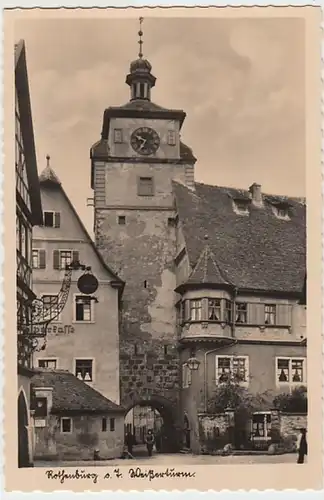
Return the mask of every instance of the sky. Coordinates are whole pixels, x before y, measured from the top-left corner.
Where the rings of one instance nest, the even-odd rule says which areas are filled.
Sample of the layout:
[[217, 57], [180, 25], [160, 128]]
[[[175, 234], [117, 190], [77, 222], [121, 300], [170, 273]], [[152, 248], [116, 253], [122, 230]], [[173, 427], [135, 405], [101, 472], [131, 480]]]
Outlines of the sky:
[[[191, 147], [197, 159], [195, 170], [195, 181], [217, 185], [247, 188], [254, 182], [261, 184], [263, 192], [293, 196], [305, 196], [305, 139], [304, 20], [295, 18], [256, 19], [258, 18], [144, 18], [143, 54], [150, 62], [157, 80], [151, 96], [152, 101], [164, 107], [183, 109], [187, 115], [181, 133], [183, 142]], [[90, 187], [90, 147], [100, 139], [103, 113], [105, 108], [124, 104], [130, 100], [129, 88], [124, 81], [131, 61], [138, 57], [138, 21], [134, 19], [75, 19], [34, 19], [17, 21], [15, 27], [15, 40], [25, 39], [38, 168], [40, 173], [45, 166], [47, 153], [51, 156], [51, 165], [60, 179], [64, 188], [90, 233], [93, 226], [93, 209], [87, 206], [86, 200], [94, 195]]]

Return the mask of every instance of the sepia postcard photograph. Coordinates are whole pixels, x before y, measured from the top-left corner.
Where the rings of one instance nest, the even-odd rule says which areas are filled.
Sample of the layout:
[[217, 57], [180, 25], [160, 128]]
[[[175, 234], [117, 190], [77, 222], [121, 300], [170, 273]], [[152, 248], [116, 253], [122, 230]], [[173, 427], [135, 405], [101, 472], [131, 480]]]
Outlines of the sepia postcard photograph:
[[7, 491], [161, 490], [318, 489], [322, 486], [321, 230], [320, 7], [257, 7], [194, 9], [173, 8], [49, 9], [15, 9], [4, 11], [4, 230], [5, 356], [5, 478]]

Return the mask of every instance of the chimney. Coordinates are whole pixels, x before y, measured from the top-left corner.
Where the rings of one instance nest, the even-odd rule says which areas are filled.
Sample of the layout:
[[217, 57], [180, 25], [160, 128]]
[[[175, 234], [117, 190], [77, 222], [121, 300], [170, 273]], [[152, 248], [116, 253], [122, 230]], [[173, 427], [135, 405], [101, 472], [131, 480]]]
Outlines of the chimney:
[[251, 194], [252, 199], [252, 203], [257, 206], [262, 206], [263, 204], [262, 198], [261, 185], [256, 183], [254, 183], [250, 186], [249, 190]]

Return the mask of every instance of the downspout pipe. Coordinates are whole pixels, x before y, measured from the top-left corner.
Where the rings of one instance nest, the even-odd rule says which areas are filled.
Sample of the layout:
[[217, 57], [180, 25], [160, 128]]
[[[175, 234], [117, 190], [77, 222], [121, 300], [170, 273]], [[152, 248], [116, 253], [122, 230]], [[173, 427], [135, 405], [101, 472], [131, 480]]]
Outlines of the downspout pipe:
[[[207, 376], [207, 356], [212, 353], [217, 352], [225, 348], [226, 347], [232, 347], [232, 346], [237, 344], [237, 340], [235, 338], [231, 344], [215, 348], [204, 353], [204, 411], [207, 412], [208, 389]], [[232, 336], [234, 339], [235, 333], [235, 319], [236, 299], [238, 291], [238, 288], [234, 287], [233, 302], [233, 315], [231, 327], [232, 331]]]

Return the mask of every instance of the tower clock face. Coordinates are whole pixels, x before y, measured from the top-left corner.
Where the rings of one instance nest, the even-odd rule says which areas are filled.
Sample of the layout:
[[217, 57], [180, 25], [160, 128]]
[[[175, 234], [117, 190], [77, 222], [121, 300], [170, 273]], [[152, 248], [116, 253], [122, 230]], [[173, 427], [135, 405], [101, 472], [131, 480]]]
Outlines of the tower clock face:
[[134, 150], [138, 153], [142, 155], [150, 155], [155, 153], [158, 149], [160, 145], [160, 140], [159, 136], [157, 132], [151, 128], [146, 127], [142, 127], [137, 129], [132, 133], [131, 138], [131, 145]]

